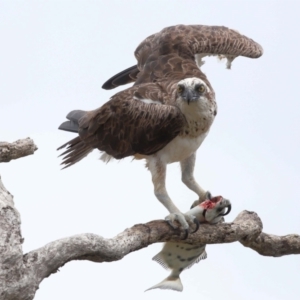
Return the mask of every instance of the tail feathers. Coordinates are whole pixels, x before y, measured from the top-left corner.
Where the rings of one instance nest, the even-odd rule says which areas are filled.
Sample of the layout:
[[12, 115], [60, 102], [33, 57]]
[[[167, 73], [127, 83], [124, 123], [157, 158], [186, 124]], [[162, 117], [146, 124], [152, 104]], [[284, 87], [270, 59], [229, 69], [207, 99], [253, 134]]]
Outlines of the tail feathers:
[[75, 111], [71, 111], [66, 117], [69, 121], [66, 121], [61, 124], [58, 129], [62, 130], [67, 131], [78, 133], [79, 127], [79, 120], [83, 117], [86, 112], [81, 110], [73, 110]]
[[121, 85], [123, 85], [136, 81], [137, 75], [139, 72], [137, 65], [135, 65], [122, 71], [112, 77], [105, 82], [102, 86], [102, 88], [107, 90], [115, 88]]
[[183, 290], [183, 286], [182, 284], [179, 276], [177, 277], [169, 276], [161, 282], [157, 284], [146, 290], [144, 291], [147, 291], [158, 288], [163, 289], [167, 289], [181, 292]]
[[72, 121], [66, 121], [64, 122], [60, 125], [58, 129], [66, 131], [78, 133], [79, 127], [78, 123], [76, 123]]
[[74, 164], [82, 159], [86, 156], [91, 152], [93, 151], [93, 148], [92, 148], [81, 140], [79, 136], [61, 146], [56, 150], [59, 150], [65, 148], [67, 148], [60, 156], [64, 155], [63, 160], [61, 164], [66, 166], [62, 169], [64, 169]]
[[68, 114], [66, 117], [68, 120], [73, 121], [77, 123], [78, 123], [80, 118], [86, 113], [86, 111], [80, 110], [75, 110], [73, 111], [72, 111], [69, 113]]

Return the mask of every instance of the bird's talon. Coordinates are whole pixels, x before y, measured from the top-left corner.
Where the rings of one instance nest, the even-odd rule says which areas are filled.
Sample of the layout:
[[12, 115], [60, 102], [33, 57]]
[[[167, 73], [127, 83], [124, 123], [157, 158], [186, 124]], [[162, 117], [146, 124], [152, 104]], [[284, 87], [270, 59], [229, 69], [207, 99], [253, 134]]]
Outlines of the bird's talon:
[[231, 205], [229, 205], [228, 204], [227, 209], [224, 213], [219, 215], [220, 216], [225, 216], [229, 214], [231, 210]]
[[185, 233], [183, 238], [182, 239], [182, 240], [186, 240], [188, 236], [189, 232], [188, 229], [185, 229], [184, 232]]
[[195, 217], [193, 221], [196, 225], [196, 229], [190, 233], [194, 233], [197, 232], [200, 226], [199, 220], [196, 218]]
[[212, 195], [208, 190], [205, 194], [204, 201], [207, 200], [211, 200], [212, 199]]

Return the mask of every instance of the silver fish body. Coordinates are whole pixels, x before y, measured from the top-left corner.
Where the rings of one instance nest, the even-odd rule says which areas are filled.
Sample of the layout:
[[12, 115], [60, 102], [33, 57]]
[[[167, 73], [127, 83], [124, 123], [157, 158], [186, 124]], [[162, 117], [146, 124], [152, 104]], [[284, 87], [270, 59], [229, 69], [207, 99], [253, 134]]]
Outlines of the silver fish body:
[[205, 249], [205, 245], [199, 246], [195, 246], [188, 244], [172, 242], [168, 242], [164, 244], [163, 249], [157, 254], [152, 259], [157, 262], [161, 265], [166, 269], [171, 269], [171, 272], [169, 276], [161, 282], [148, 289], [148, 290], [158, 288], [165, 289], [169, 289], [179, 291], [183, 291], [183, 286], [181, 280], [179, 276], [183, 270], [190, 268], [193, 264], [197, 263], [201, 260], [206, 258], [207, 256]]
[[[153, 257], [153, 260], [157, 262], [166, 269], [172, 270], [169, 276], [159, 283], [146, 290], [146, 291], [157, 288], [164, 289], [169, 289], [177, 291], [183, 291], [183, 286], [181, 282], [180, 275], [182, 271], [191, 268], [196, 263], [207, 258], [207, 254], [205, 250], [206, 245], [199, 245], [195, 246], [190, 244], [178, 242], [166, 242], [159, 253]], [[206, 223], [215, 224], [224, 220], [223, 216], [228, 214], [231, 209], [231, 205], [230, 201], [220, 196], [218, 196], [203, 202], [197, 205], [185, 214], [195, 215], [200, 223]], [[228, 208], [227, 212], [225, 213], [226, 208]]]

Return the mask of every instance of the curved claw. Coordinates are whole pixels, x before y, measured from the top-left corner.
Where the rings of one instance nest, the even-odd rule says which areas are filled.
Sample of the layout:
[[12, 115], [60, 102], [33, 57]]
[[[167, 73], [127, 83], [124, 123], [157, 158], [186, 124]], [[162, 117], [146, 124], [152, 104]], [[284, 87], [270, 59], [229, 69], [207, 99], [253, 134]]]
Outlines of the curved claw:
[[227, 211], [222, 214], [218, 215], [221, 216], [225, 216], [229, 214], [231, 210], [231, 206], [230, 204], [227, 208]]
[[200, 226], [199, 220], [197, 218], [193, 218], [195, 219], [193, 220], [196, 225], [196, 229], [190, 233], [194, 233], [197, 232]]
[[208, 191], [205, 193], [205, 199], [203, 200], [211, 200], [213, 198], [211, 193]]
[[187, 239], [189, 233], [188, 229], [185, 229], [184, 231], [185, 233], [183, 238], [181, 239], [183, 240]]

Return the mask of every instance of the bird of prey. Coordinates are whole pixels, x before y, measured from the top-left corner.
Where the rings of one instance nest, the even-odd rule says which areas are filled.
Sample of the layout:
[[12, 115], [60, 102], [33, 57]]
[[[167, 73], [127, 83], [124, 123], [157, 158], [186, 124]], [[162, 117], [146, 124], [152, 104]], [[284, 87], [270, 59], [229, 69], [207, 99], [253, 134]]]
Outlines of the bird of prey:
[[111, 158], [120, 159], [130, 156], [136, 159], [145, 159], [147, 167], [151, 172], [155, 195], [170, 213], [165, 219], [174, 227], [177, 219], [187, 237], [189, 226], [197, 219], [193, 216], [181, 213], [169, 196], [165, 187], [167, 165], [174, 162], [180, 162], [183, 182], [186, 186], [197, 194], [199, 198], [198, 202], [204, 201], [206, 192], [196, 181], [193, 175], [197, 150], [207, 135], [217, 113], [217, 105], [215, 99], [215, 93], [210, 83], [200, 68], [203, 63], [202, 58], [206, 56], [214, 55], [227, 58], [227, 65], [229, 69], [233, 59], [238, 56], [256, 58], [262, 55], [263, 51], [261, 46], [252, 40], [234, 30], [219, 26], [187, 25], [178, 25], [166, 28], [159, 32], [146, 38], [136, 49], [135, 54], [137, 61], [137, 65], [129, 68], [112, 77], [102, 87], [106, 89], [111, 89], [117, 86], [133, 82], [133, 86], [114, 95], [102, 106], [92, 111], [75, 110], [70, 112], [67, 116], [68, 121], [61, 124], [59, 129], [78, 133], [77, 137], [62, 145], [59, 149], [66, 148], [62, 164], [68, 167], [78, 162], [94, 149], [99, 149], [102, 153], [101, 159], [108, 162]]

